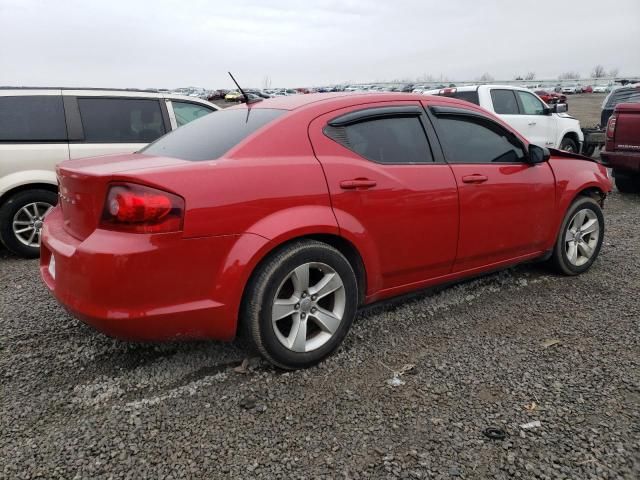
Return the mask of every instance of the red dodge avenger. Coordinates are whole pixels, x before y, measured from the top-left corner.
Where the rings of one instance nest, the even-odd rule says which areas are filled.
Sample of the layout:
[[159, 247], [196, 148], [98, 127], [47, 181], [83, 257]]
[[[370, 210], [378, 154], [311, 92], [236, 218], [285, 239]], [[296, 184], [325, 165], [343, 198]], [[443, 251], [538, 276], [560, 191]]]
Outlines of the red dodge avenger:
[[136, 154], [66, 161], [58, 165], [59, 204], [46, 219], [42, 235], [41, 276], [58, 301], [77, 317], [105, 333], [122, 339], [161, 340], [184, 338], [232, 339], [241, 328], [263, 356], [282, 368], [303, 368], [319, 362], [341, 345], [360, 305], [528, 261], [547, 260], [562, 274], [575, 275], [588, 270], [598, 255], [605, 234], [601, 206], [612, 185], [604, 167], [588, 158], [533, 145], [492, 114], [470, 103], [444, 97], [382, 93], [378, 94], [316, 94], [282, 97], [213, 113], [169, 133]]

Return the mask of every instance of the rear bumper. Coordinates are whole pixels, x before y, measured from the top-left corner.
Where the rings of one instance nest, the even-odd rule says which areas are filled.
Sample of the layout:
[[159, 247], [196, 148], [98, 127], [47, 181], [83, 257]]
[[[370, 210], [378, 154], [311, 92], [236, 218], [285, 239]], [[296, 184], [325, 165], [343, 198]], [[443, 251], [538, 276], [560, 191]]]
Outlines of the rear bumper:
[[640, 152], [610, 152], [603, 150], [600, 154], [604, 164], [608, 167], [624, 171], [640, 173]]
[[[63, 227], [63, 219], [60, 211], [58, 207], [47, 217], [42, 233], [40, 268], [42, 279], [58, 301], [76, 317], [107, 335], [130, 340], [166, 340], [184, 338], [204, 338], [230, 340], [235, 336], [239, 302], [242, 286], [239, 275], [236, 282], [221, 282], [224, 276], [229, 277], [229, 267], [225, 264], [229, 253], [240, 236], [225, 236], [184, 239], [181, 233], [146, 235], [97, 230], [81, 241], [68, 234]], [[55, 257], [55, 268], [52, 275], [50, 264], [52, 255]]]

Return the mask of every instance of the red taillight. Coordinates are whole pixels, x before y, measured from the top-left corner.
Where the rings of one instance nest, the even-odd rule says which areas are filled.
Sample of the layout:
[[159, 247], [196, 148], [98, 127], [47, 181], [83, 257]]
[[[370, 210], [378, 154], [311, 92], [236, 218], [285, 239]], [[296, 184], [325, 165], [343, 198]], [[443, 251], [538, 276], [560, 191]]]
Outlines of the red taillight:
[[101, 221], [100, 227], [106, 229], [124, 231], [135, 233], [162, 233], [180, 231], [182, 227], [184, 211], [184, 200], [179, 196], [153, 188], [135, 184], [123, 183], [111, 185], [108, 191]]
[[445, 89], [441, 89], [439, 92], [440, 95], [446, 95], [453, 94], [458, 90], [455, 88], [443, 88]]
[[607, 127], [607, 133], [606, 131], [607, 138], [612, 139], [614, 138], [615, 134], [615, 130], [617, 118], [617, 114], [613, 114], [609, 119]]

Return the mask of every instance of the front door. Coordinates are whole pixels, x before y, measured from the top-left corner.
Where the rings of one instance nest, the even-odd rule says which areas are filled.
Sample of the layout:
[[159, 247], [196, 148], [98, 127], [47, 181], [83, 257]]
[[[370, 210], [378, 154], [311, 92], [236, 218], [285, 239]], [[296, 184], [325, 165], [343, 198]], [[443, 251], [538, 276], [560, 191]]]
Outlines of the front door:
[[549, 163], [535, 164], [528, 163], [525, 147], [513, 134], [497, 123], [479, 113], [474, 114], [463, 109], [443, 109], [432, 116], [447, 162], [451, 165], [458, 187], [460, 203], [460, 228], [457, 256], [453, 271], [460, 272], [518, 258], [541, 251], [550, 236], [553, 225], [555, 201], [555, 181]]

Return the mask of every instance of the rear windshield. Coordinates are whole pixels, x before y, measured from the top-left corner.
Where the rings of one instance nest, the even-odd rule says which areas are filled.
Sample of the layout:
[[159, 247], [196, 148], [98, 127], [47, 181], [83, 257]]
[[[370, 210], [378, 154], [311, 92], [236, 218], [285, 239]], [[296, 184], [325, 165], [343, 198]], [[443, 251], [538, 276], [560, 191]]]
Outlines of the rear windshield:
[[613, 91], [608, 97], [603, 108], [606, 109], [613, 109], [617, 104], [622, 103], [636, 103], [640, 102], [640, 87], [624, 88], [624, 87]]
[[234, 109], [217, 111], [215, 115], [207, 115], [187, 124], [164, 136], [139, 152], [147, 155], [172, 157], [194, 161], [200, 161], [216, 159], [220, 157], [251, 134], [287, 111], [283, 110], [258, 108], [260, 109]]

